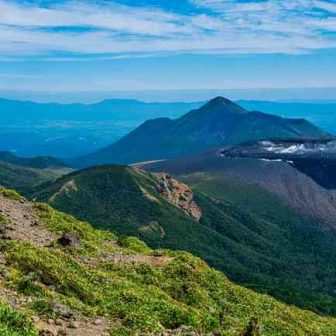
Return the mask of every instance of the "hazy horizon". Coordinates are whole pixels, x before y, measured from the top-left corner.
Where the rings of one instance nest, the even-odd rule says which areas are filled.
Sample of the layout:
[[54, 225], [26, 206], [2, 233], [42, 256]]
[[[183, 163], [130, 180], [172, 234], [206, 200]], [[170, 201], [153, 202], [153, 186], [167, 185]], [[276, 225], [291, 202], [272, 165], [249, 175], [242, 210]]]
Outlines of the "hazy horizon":
[[327, 103], [336, 101], [336, 88], [308, 88], [286, 89], [269, 89], [262, 88], [258, 89], [219, 89], [189, 90], [187, 89], [175, 90], [111, 91], [87, 91], [61, 92], [39, 91], [0, 90], [0, 98], [16, 100], [24, 100], [43, 103], [93, 103], [108, 99], [134, 99], [146, 102], [193, 102], [206, 101], [218, 96], [222, 96], [232, 100], [253, 100], [283, 102], [312, 102]]

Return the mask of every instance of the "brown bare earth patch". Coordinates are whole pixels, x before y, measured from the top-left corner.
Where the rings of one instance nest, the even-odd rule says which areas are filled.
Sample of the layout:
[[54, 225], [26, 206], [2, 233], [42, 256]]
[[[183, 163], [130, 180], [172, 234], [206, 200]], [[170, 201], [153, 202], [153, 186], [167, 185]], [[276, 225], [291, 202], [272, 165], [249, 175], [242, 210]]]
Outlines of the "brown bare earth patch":
[[195, 220], [199, 221], [202, 215], [202, 211], [200, 207], [196, 204], [192, 190], [185, 184], [174, 179], [169, 174], [163, 173], [154, 174], [156, 175], [158, 182], [158, 191], [170, 202], [182, 210]]
[[104, 261], [109, 262], [124, 264], [146, 264], [157, 267], [162, 267], [164, 266], [173, 260], [174, 259], [169, 257], [158, 255], [153, 255], [153, 256], [138, 254], [131, 254], [129, 255], [120, 253], [117, 253], [113, 254], [108, 254], [104, 256]]
[[54, 319], [44, 320], [40, 320], [36, 322], [35, 326], [38, 331], [40, 336], [91, 336], [108, 336], [110, 335], [108, 331], [109, 326], [104, 318], [95, 319], [91, 319], [83, 317], [80, 317], [75, 320], [69, 321], [61, 319], [53, 320]]
[[50, 197], [49, 201], [54, 201], [57, 196], [64, 194], [68, 194], [71, 190], [78, 191], [77, 185], [76, 184], [74, 180], [70, 180], [62, 186], [60, 190]]
[[[36, 330], [38, 331], [40, 336], [107, 336], [109, 335], [108, 331], [110, 326], [104, 317], [89, 318], [77, 313], [76, 312], [72, 318], [63, 318], [53, 319], [41, 318], [36, 315], [32, 317]], [[9, 288], [3, 288], [4, 284], [0, 282], [0, 299], [19, 311], [25, 312], [30, 309], [26, 307], [31, 303], [32, 299], [30, 296], [19, 295], [17, 292]]]
[[5, 232], [3, 232], [3, 238], [13, 240], [20, 240], [33, 243], [34, 244], [41, 247], [47, 246], [56, 239], [56, 236], [46, 229], [40, 219], [35, 215], [31, 204], [27, 201], [23, 199], [19, 200], [8, 199], [0, 193], [0, 212], [4, 215], [8, 222], [5, 226]]

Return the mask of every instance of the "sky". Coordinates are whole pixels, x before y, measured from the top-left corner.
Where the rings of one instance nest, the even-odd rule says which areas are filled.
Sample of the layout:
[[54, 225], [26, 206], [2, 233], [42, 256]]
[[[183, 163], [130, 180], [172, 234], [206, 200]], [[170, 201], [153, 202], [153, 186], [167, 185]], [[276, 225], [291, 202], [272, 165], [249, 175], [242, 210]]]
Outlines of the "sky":
[[312, 99], [336, 99], [336, 1], [332, 0], [132, 0], [0, 0], [0, 94], [26, 95], [30, 92], [48, 93], [56, 99], [58, 95], [81, 93], [78, 100], [95, 92], [104, 92], [106, 96], [126, 92], [211, 92], [215, 90], [233, 92], [250, 92], [251, 98], [256, 90], [261, 90], [277, 92], [287, 90], [289, 100], [296, 91], [306, 89]]

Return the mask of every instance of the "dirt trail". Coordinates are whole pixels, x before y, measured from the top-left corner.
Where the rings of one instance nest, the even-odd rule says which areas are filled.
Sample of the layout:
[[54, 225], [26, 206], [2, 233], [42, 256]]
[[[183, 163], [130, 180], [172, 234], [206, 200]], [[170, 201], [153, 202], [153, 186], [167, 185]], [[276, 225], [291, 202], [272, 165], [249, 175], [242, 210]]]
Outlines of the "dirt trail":
[[5, 231], [4, 236], [12, 240], [20, 240], [32, 243], [40, 247], [49, 246], [51, 242], [55, 240], [56, 236], [47, 230], [39, 219], [34, 213], [32, 205], [26, 200], [18, 201], [9, 199], [0, 194], [0, 211], [9, 222], [5, 226]]
[[136, 263], [142, 264], [146, 264], [151, 265], [155, 267], [162, 267], [173, 260], [173, 258], [168, 257], [159, 255], [157, 256], [152, 256], [137, 254], [128, 254], [116, 253], [114, 254], [106, 254], [102, 256], [101, 257], [100, 261], [108, 262], [112, 262], [118, 264], [138, 264]]
[[[34, 213], [34, 209], [32, 204], [24, 199], [20, 200], [13, 200], [4, 196], [0, 192], [0, 212], [5, 218], [7, 222], [0, 230], [0, 239], [26, 241], [43, 248], [53, 249], [51, 243], [56, 241], [60, 237], [48, 231], [40, 218]], [[55, 320], [37, 316], [33, 317], [35, 326], [38, 331], [40, 336], [105, 336], [109, 335], [108, 331], [111, 327], [104, 317], [89, 318], [77, 312], [73, 312], [73, 317]], [[93, 264], [96, 262], [108, 262], [128, 264], [140, 263], [149, 264], [158, 267], [162, 267], [173, 259], [160, 255], [154, 255], [152, 256], [137, 254], [109, 253], [104, 251], [99, 255], [95, 261], [78, 255], [78, 262], [86, 264], [86, 263]], [[9, 288], [6, 288], [4, 283], [0, 275], [0, 299], [6, 302], [14, 308], [23, 311], [27, 311], [28, 305], [32, 300], [30, 297], [21, 295]], [[119, 243], [112, 241], [113, 246], [119, 247]]]
[[109, 336], [108, 331], [109, 327], [105, 319], [94, 319], [82, 318], [75, 321], [67, 321], [62, 319], [45, 321], [43, 320], [37, 322], [35, 326], [40, 332], [40, 336], [66, 336]]

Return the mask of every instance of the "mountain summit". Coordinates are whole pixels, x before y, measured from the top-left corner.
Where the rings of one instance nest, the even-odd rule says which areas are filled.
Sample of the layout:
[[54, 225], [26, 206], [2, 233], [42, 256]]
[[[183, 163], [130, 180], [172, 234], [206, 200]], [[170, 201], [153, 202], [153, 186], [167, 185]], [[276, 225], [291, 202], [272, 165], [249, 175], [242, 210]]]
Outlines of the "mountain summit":
[[328, 134], [304, 119], [288, 119], [260, 112], [250, 112], [233, 102], [223, 97], [216, 97], [200, 108], [191, 111], [180, 118], [174, 120], [167, 118], [154, 119], [146, 122], [116, 143], [101, 150], [77, 159], [74, 165], [83, 167], [93, 165], [111, 163], [130, 163], [171, 158], [196, 153], [229, 144], [236, 144], [244, 141], [271, 138], [289, 138], [312, 137], [318, 138], [327, 136]]
[[248, 111], [239, 105], [228, 99], [220, 96], [217, 97], [211, 100], [199, 109], [197, 110], [202, 111], [212, 111], [210, 112], [216, 111], [225, 112], [234, 113], [232, 112], [239, 113], [247, 113]]

